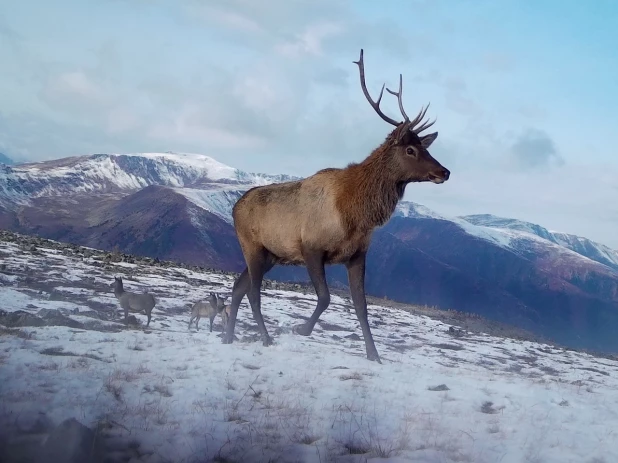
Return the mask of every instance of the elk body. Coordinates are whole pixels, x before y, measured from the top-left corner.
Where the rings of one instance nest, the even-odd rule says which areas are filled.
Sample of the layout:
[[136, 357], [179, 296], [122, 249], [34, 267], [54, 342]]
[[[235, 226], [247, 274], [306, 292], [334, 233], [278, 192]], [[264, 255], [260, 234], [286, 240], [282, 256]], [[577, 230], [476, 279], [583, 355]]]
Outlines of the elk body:
[[223, 320], [224, 330], [227, 319], [227, 313], [225, 310], [225, 299], [221, 298], [216, 294], [211, 292], [205, 302], [200, 301], [193, 304], [188, 328], [190, 329], [192, 323], [195, 318], [195, 323], [196, 329], [199, 330], [198, 324], [201, 317], [208, 317], [210, 324], [210, 332], [212, 332], [213, 322], [217, 315], [221, 313]]
[[448, 180], [450, 173], [427, 150], [437, 137], [437, 132], [424, 135], [420, 133], [436, 122], [422, 122], [429, 104], [412, 120], [406, 115], [402, 102], [402, 78], [400, 74], [399, 91], [386, 90], [398, 98], [399, 108], [404, 120], [399, 122], [385, 115], [379, 107], [385, 85], [376, 102], [371, 98], [366, 87], [364, 71], [363, 52], [362, 48], [359, 60], [354, 62], [359, 68], [361, 88], [367, 100], [381, 118], [395, 127], [381, 144], [362, 162], [349, 164], [346, 168], [326, 168], [302, 180], [255, 187], [246, 192], [233, 207], [234, 225], [247, 266], [234, 283], [229, 315], [222, 343], [232, 343], [239, 305], [246, 293], [265, 346], [272, 343], [262, 318], [260, 291], [264, 275], [275, 265], [305, 265], [317, 295], [317, 305], [309, 320], [293, 329], [297, 334], [309, 336], [320, 316], [330, 303], [330, 295], [325, 276], [325, 264], [342, 264], [346, 266], [352, 300], [363, 335], [368, 359], [381, 363], [368, 323], [366, 295], [364, 287], [366, 256], [374, 229], [385, 224], [390, 219], [409, 182], [431, 182], [440, 184]]
[[153, 295], [148, 293], [135, 293], [124, 290], [122, 278], [120, 277], [115, 277], [114, 286], [114, 294], [118, 300], [122, 309], [124, 310], [125, 322], [128, 322], [128, 316], [129, 312], [139, 313], [144, 311], [148, 319], [146, 327], [148, 327], [151, 320], [151, 313], [157, 301]]

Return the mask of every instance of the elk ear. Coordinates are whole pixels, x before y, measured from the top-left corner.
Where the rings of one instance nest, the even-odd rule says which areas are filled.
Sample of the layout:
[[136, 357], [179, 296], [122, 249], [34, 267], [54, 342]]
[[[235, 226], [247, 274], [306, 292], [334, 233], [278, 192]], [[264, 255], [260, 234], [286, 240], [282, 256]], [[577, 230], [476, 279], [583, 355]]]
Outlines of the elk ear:
[[438, 136], [438, 132], [434, 132], [434, 133], [429, 134], [421, 138], [421, 145], [424, 149], [428, 149]]

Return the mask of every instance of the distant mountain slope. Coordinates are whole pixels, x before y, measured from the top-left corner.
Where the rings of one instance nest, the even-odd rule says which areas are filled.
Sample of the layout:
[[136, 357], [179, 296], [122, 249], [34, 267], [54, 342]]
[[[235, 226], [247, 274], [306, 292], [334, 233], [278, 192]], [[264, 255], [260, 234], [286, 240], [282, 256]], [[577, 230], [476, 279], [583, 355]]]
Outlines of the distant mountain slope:
[[548, 241], [569, 249], [579, 254], [618, 270], [618, 251], [612, 249], [604, 245], [580, 236], [548, 230], [542, 226], [519, 220], [499, 217], [488, 214], [482, 214], [478, 215], [470, 215], [459, 217], [473, 224], [488, 227], [509, 230], [515, 230], [533, 234]]
[[[401, 202], [389, 222], [375, 233], [368, 257], [366, 286], [370, 294], [403, 301], [468, 311], [526, 328], [573, 346], [618, 351], [615, 329], [618, 324], [618, 254], [607, 247], [583, 238], [549, 231], [540, 225], [488, 215], [444, 217], [417, 203]], [[235, 271], [242, 270], [244, 263], [232, 223], [231, 208], [243, 193], [253, 186], [298, 179], [290, 176], [247, 173], [223, 164], [208, 156], [173, 153], [97, 154], [15, 166], [0, 165], [0, 227], [19, 232], [110, 250], [116, 246], [122, 251]], [[275, 267], [268, 276], [282, 280], [309, 280], [303, 267]], [[347, 285], [346, 271], [341, 265], [326, 270], [330, 283], [339, 287]]]
[[3, 164], [10, 165], [14, 164], [14, 161], [9, 157], [3, 153], [0, 152], [0, 164]]

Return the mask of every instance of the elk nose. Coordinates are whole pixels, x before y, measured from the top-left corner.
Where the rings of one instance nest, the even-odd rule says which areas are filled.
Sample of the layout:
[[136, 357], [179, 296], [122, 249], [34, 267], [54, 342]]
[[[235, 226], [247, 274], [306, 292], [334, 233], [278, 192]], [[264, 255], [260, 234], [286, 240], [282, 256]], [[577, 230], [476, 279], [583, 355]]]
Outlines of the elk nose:
[[450, 171], [447, 169], [443, 169], [442, 174], [443, 177], [445, 181], [449, 179], [450, 175]]

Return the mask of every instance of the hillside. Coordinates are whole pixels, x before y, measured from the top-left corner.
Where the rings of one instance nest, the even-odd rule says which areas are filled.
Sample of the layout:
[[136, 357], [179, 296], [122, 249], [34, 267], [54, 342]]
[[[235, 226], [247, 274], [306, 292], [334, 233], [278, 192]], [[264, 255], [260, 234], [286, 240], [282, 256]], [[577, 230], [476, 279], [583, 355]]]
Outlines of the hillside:
[[[407, 306], [407, 312], [376, 303], [369, 304], [369, 320], [383, 364], [366, 361], [361, 332], [348, 300], [336, 295], [310, 337], [295, 336], [290, 328], [309, 315], [316, 303], [316, 295], [268, 282], [263, 299], [264, 317], [276, 344], [266, 348], [259, 342], [254, 321], [247, 303], [241, 305], [236, 333], [239, 340], [230, 345], [220, 343], [220, 318], [211, 332], [200, 322], [200, 330], [188, 330], [189, 313], [186, 304], [204, 298], [210, 290], [229, 296], [233, 277], [134, 257], [116, 261], [104, 252], [5, 233], [0, 234], [0, 461], [20, 461], [53, 446], [64, 448], [92, 442], [61, 430], [59, 424], [73, 418], [91, 431], [94, 447], [105, 460], [155, 463], [244, 462], [474, 462], [476, 463], [542, 461], [546, 463], [617, 461], [618, 451], [611, 436], [618, 423], [616, 402], [608, 399], [618, 387], [618, 360], [601, 358], [551, 345], [488, 334], [482, 330], [465, 330], [435, 319], [444, 313]], [[159, 299], [149, 329], [144, 329], [146, 316], [137, 313], [126, 327], [110, 286], [114, 276], [122, 274], [127, 290], [151, 292]]]
[[0, 152], [0, 164], [10, 165], [14, 164], [13, 160], [9, 157], [3, 153]]
[[[618, 252], [585, 238], [549, 231], [542, 226], [488, 215], [444, 217], [416, 203], [402, 202], [389, 222], [375, 233], [368, 258], [366, 289], [371, 295], [412, 303], [465, 311], [522, 327], [570, 346], [618, 352], [618, 341], [613, 327], [618, 325]], [[121, 251], [232, 271], [241, 271], [243, 260], [231, 221], [231, 208], [243, 192], [256, 185], [293, 180], [290, 176], [246, 173], [223, 164], [207, 156], [175, 153], [138, 153], [122, 155], [101, 154], [14, 166], [0, 166], [0, 228], [108, 250], [117, 248]], [[305, 268], [275, 267], [268, 276], [283, 281], [309, 281]], [[328, 280], [334, 287], [345, 288], [348, 279], [341, 265], [327, 269]]]

